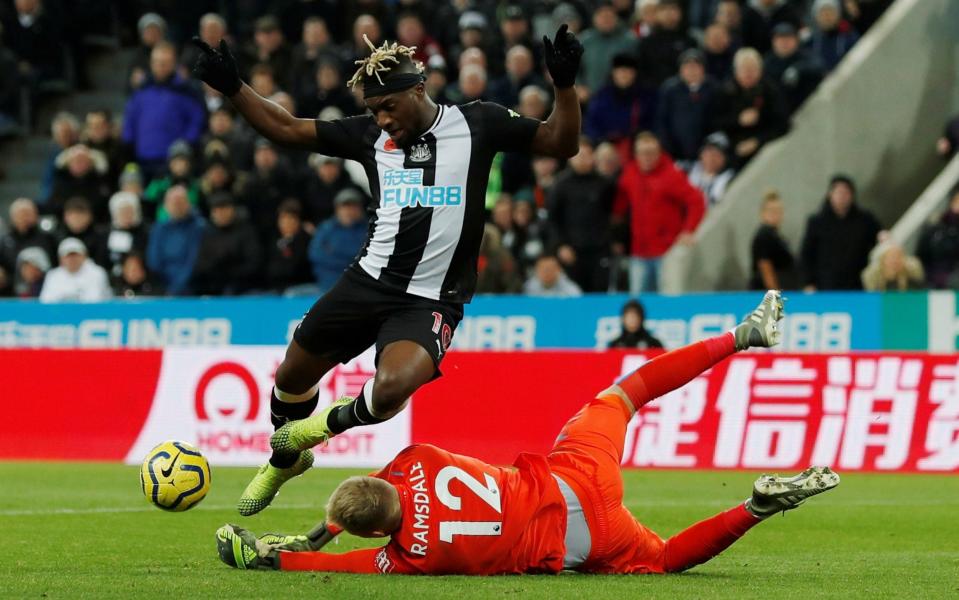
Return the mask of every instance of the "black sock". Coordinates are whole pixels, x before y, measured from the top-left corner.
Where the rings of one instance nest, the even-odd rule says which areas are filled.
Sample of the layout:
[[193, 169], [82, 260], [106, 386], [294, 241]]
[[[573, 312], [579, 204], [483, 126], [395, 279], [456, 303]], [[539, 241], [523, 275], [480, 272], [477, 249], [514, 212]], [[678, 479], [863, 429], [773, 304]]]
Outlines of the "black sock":
[[[311, 415], [318, 405], [319, 393], [315, 393], [312, 398], [304, 402], [292, 403], [284, 402], [278, 399], [274, 391], [271, 397], [271, 422], [276, 430], [289, 421], [301, 420]], [[290, 468], [296, 461], [300, 453], [278, 453], [274, 452], [269, 461], [271, 465], [277, 468]]]
[[331, 412], [328, 418], [327, 425], [332, 432], [337, 434], [356, 426], [374, 424], [383, 422], [387, 420], [373, 416], [368, 409], [365, 396], [365, 391], [366, 385], [363, 390], [351, 403], [338, 407]]

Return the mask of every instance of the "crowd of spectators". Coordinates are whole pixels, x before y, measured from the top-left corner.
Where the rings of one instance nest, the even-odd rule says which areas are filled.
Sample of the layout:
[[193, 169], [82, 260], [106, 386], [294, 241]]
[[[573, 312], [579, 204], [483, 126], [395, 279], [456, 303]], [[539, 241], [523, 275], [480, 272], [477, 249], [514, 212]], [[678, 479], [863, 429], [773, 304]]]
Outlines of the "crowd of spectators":
[[[255, 134], [222, 97], [190, 76], [197, 50], [187, 42], [195, 34], [214, 47], [227, 39], [238, 59], [243, 77], [255, 90], [300, 117], [330, 119], [363, 113], [362, 96], [345, 86], [355, 60], [368, 52], [365, 35], [376, 45], [388, 37], [413, 46], [426, 67], [428, 92], [439, 102], [496, 101], [526, 116], [546, 118], [553, 102], [540, 39], [566, 22], [585, 47], [577, 88], [585, 112], [579, 155], [568, 161], [506, 152], [495, 161], [487, 197], [489, 220], [481, 252], [478, 292], [562, 295], [628, 289], [634, 293], [657, 290], [660, 259], [674, 244], [692, 244], [702, 215], [721, 200], [730, 180], [765, 144], [788, 131], [790, 116], [892, 0], [573, 0], [569, 2], [468, 0], [252, 1], [248, 2], [132, 0], [119, 9], [120, 31], [137, 45], [126, 74], [128, 100], [122, 115], [100, 110], [83, 115], [59, 114], [51, 123], [52, 149], [39, 195], [12, 203], [8, 231], [0, 237], [0, 295], [43, 296], [44, 278], [57, 280], [58, 298], [89, 298], [103, 292], [100, 268], [117, 296], [268, 293], [313, 294], [326, 290], [363, 244], [370, 201], [365, 174], [351, 161], [277, 147]], [[23, 43], [24, 31], [40, 37], [64, 13], [58, 0], [8, 0], [0, 14], [4, 30], [0, 61], [17, 63], [21, 78], [57, 69], [58, 44]], [[847, 286], [866, 264], [839, 265], [828, 259], [829, 227], [840, 231], [850, 219], [829, 199], [803, 244], [802, 263], [815, 266], [805, 283], [822, 289]], [[848, 212], [861, 219], [862, 244], [880, 228], [852, 202]], [[0, 124], [14, 115], [0, 88]], [[766, 247], [776, 240], [776, 218], [768, 217]], [[53, 54], [24, 55], [27, 46]], [[41, 214], [56, 226], [40, 228]], [[769, 269], [761, 268], [759, 282], [768, 281]]]

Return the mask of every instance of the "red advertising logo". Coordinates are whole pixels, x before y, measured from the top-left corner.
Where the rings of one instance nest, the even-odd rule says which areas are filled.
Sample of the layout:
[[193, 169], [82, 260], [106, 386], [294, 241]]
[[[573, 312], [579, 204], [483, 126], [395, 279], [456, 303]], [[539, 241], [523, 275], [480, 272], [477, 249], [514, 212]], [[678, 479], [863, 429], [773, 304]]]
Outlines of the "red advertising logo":
[[[207, 406], [209, 386], [220, 377], [230, 377], [238, 379], [246, 388], [247, 396], [247, 410], [244, 420], [249, 421], [255, 421], [259, 411], [260, 400], [259, 389], [254, 377], [246, 367], [236, 362], [223, 362], [212, 365], [199, 378], [195, 393], [195, 409], [198, 420], [203, 421], [210, 420]], [[237, 411], [237, 407], [233, 406], [216, 405], [212, 409], [217, 416], [230, 417]]]

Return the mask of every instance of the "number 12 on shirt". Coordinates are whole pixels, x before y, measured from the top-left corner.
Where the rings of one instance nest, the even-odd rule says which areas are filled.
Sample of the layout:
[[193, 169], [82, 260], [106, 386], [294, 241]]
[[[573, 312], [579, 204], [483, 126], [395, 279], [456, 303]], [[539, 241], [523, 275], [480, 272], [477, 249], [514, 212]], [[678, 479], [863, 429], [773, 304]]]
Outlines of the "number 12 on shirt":
[[[461, 482], [480, 499], [491, 507], [498, 513], [502, 513], [499, 489], [494, 478], [484, 473], [485, 485], [459, 467], [453, 466], [446, 466], [437, 473], [434, 485], [436, 495], [440, 502], [452, 510], [461, 510], [462, 505], [461, 498], [451, 493], [449, 489], [450, 482], [455, 479]], [[441, 521], [439, 525], [439, 540], [452, 544], [454, 535], [487, 536], [497, 536], [501, 534], [502, 528], [502, 521]]]

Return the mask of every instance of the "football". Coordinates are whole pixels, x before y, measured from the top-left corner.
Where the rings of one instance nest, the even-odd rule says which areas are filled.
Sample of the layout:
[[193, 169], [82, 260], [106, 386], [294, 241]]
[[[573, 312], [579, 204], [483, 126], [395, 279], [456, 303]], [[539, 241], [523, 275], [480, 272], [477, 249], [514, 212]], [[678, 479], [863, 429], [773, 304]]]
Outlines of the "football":
[[146, 499], [161, 509], [176, 512], [185, 511], [199, 503], [209, 492], [211, 481], [211, 474], [208, 462], [196, 447], [182, 441], [170, 440], [159, 444], [150, 451], [142, 463], [140, 474], [141, 487]]

